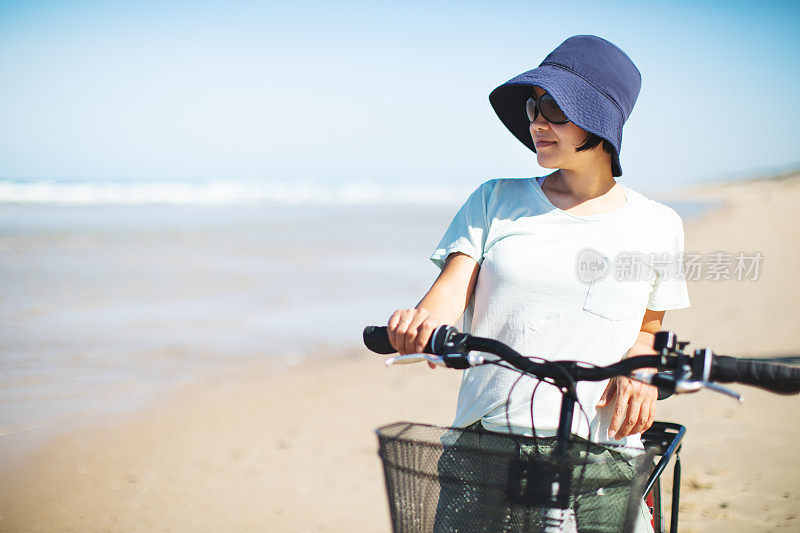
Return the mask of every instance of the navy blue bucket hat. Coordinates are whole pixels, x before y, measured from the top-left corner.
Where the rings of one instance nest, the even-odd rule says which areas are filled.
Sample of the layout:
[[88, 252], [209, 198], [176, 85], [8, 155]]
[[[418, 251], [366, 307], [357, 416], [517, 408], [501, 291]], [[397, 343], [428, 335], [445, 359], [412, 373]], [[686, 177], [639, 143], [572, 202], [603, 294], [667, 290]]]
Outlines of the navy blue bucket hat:
[[641, 74], [631, 59], [619, 48], [609, 41], [593, 35], [577, 35], [568, 38], [545, 58], [537, 68], [523, 73], [494, 89], [489, 96], [491, 105], [502, 122], [525, 146], [536, 152], [529, 128], [530, 124], [525, 108], [526, 100], [533, 95], [532, 86], [539, 86], [550, 94], [569, 119], [577, 126], [610, 142], [614, 149], [612, 157], [612, 173], [615, 178], [622, 175], [619, 154], [621, 149], [623, 125], [631, 114], [641, 87]]

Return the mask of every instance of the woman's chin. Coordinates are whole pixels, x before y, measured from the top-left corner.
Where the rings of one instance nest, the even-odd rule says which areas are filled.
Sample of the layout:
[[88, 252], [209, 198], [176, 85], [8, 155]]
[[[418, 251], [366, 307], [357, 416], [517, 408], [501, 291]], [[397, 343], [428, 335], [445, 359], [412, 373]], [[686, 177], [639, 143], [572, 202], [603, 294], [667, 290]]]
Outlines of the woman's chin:
[[546, 156], [542, 156], [537, 154], [537, 163], [540, 167], [544, 168], [553, 169], [559, 168], [556, 162], [551, 158]]

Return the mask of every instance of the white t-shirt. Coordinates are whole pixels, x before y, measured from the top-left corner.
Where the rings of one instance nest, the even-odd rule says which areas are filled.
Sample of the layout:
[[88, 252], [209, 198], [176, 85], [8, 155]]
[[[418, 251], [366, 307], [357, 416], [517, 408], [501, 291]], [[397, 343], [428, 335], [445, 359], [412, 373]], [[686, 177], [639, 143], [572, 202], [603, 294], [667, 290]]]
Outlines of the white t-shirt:
[[[522, 354], [553, 360], [579, 360], [605, 366], [620, 360], [636, 340], [645, 310], [671, 310], [690, 306], [685, 279], [679, 274], [684, 237], [682, 220], [674, 210], [620, 184], [627, 196], [625, 205], [603, 214], [584, 216], [570, 214], [552, 205], [535, 178], [504, 178], [490, 180], [479, 186], [460, 209], [430, 259], [442, 269], [449, 253], [466, 253], [481, 265], [473, 295], [465, 311], [463, 329], [471, 334], [500, 340]], [[531, 400], [533, 396], [533, 421], [538, 436], [554, 435], [558, 424], [561, 394], [553, 385], [542, 383], [533, 391], [538, 381], [528, 376], [515, 383], [520, 374], [491, 364], [464, 370], [453, 426], [465, 427], [479, 420], [489, 430], [506, 431], [508, 421], [515, 432], [531, 434]], [[571, 432], [595, 441], [642, 447], [638, 434], [618, 441], [606, 436], [613, 405], [594, 409], [608, 382], [579, 382], [577, 389], [585, 417], [576, 405]], [[513, 385], [509, 408], [505, 406]]]

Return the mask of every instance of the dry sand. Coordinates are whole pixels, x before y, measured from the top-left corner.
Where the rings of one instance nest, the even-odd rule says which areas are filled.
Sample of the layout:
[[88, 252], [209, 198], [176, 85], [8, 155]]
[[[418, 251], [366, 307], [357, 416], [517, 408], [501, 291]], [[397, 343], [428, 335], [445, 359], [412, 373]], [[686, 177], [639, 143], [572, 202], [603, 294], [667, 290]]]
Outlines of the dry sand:
[[[68, 433], [5, 472], [0, 494], [0, 531], [311, 531], [389, 531], [388, 515], [374, 427], [401, 419], [447, 424], [453, 416], [459, 373], [408, 367], [387, 370], [379, 358], [364, 351], [284, 369], [251, 367], [176, 392], [156, 408]], [[746, 396], [743, 405], [707, 391], [661, 402], [658, 418], [684, 423], [689, 429], [682, 453], [684, 479], [682, 491], [681, 531], [799, 531], [800, 523], [800, 458], [795, 451], [800, 438], [800, 397], [771, 395], [751, 388], [737, 387]], [[795, 326], [800, 323], [800, 291], [798, 287], [800, 227], [792, 215], [800, 201], [800, 176], [695, 189], [693, 196], [722, 198], [725, 207], [686, 227], [686, 251], [763, 253], [758, 280], [690, 281], [691, 309], [668, 312], [664, 327], [700, 346], [731, 354], [800, 353]]]

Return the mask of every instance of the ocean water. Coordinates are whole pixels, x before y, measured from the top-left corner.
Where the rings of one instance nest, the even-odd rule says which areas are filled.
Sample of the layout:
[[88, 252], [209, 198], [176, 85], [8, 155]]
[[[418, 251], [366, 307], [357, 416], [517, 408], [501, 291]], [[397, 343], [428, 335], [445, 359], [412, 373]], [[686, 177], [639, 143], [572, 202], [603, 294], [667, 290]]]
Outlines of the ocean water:
[[[331, 185], [208, 182], [202, 183], [168, 183], [24, 182], [0, 181], [0, 455], [10, 436], [68, 422], [86, 414], [135, 407], [173, 386], [225, 366], [261, 359], [285, 365], [308, 357], [324, 357], [359, 347], [363, 326], [384, 323], [393, 309], [415, 306], [439, 272], [427, 258], [472, 186], [382, 186], [374, 184]], [[712, 203], [668, 202], [688, 222], [715, 207]]]

